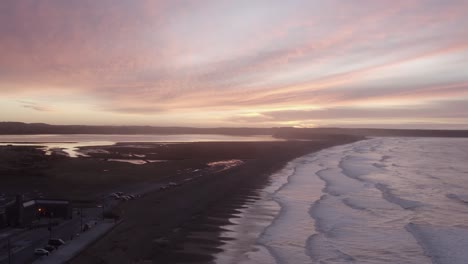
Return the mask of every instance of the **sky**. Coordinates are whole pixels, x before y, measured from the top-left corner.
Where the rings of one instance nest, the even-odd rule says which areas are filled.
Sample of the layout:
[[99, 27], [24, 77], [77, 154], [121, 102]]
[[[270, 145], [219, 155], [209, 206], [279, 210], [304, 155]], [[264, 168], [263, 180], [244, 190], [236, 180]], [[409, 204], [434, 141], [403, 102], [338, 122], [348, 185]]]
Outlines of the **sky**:
[[468, 0], [303, 0], [98, 0], [1, 0], [0, 5], [0, 121], [18, 121], [32, 123], [108, 125], [120, 125], [260, 127], [295, 126], [300, 127], [362, 127], [468, 129]]

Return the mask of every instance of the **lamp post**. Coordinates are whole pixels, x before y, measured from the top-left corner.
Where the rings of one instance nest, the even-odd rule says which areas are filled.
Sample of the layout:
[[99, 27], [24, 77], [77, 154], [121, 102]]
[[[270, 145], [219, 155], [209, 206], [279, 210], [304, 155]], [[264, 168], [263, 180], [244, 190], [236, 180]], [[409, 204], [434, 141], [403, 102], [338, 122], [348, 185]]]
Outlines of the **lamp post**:
[[104, 204], [99, 204], [101, 205], [97, 205], [97, 208], [101, 208], [102, 210], [102, 220], [106, 219], [105, 218], [105, 209]]
[[8, 237], [8, 242], [7, 240], [8, 246], [8, 264], [11, 264], [11, 239], [9, 235]]
[[83, 211], [81, 206], [80, 209], [80, 232], [83, 232]]
[[49, 239], [52, 239], [52, 225], [51, 218], [53, 217], [53, 213], [51, 211], [49, 214], [49, 222], [48, 226], [50, 227], [48, 227], [49, 233]]

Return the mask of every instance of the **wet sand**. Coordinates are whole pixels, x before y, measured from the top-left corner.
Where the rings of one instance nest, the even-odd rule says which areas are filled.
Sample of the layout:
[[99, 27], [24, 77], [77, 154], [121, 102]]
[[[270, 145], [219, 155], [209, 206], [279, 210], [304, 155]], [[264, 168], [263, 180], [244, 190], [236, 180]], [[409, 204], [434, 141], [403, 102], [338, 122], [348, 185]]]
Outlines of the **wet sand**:
[[258, 190], [267, 184], [271, 174], [280, 169], [289, 161], [297, 157], [335, 145], [348, 143], [360, 139], [355, 137], [337, 136], [329, 139], [309, 141], [269, 142], [215, 143], [201, 143], [179, 144], [172, 151], [150, 157], [156, 159], [167, 159], [171, 154], [175, 158], [186, 159], [190, 158], [208, 160], [238, 159], [245, 162], [241, 165], [226, 170], [216, 171], [203, 168], [173, 175], [170, 179], [185, 184], [168, 190], [151, 192], [140, 199], [124, 203], [118, 209], [124, 221], [110, 233], [98, 241], [70, 263], [210, 263], [213, 259], [213, 253], [220, 251], [219, 247], [226, 238], [220, 237], [221, 228], [249, 199], [255, 199]]

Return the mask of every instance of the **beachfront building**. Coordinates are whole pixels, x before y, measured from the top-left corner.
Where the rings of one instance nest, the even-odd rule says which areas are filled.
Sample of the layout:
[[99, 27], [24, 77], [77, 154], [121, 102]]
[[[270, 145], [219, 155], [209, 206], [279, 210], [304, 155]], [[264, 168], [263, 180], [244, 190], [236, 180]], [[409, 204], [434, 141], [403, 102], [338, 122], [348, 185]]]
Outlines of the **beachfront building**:
[[33, 199], [24, 201], [22, 195], [17, 195], [15, 200], [9, 204], [4, 209], [7, 226], [16, 227], [31, 227], [42, 218], [55, 218], [72, 219], [72, 209], [70, 201], [66, 200], [50, 199]]
[[8, 226], [7, 218], [6, 213], [5, 207], [0, 207], [0, 228], [3, 228]]

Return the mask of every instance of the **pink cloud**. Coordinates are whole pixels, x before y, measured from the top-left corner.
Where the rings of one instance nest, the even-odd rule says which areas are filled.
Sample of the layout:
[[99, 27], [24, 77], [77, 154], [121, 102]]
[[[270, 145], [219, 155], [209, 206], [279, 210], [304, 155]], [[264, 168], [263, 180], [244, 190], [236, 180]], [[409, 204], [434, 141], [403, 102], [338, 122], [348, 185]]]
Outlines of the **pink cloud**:
[[[407, 98], [426, 102], [440, 96], [448, 99], [466, 95], [463, 84], [468, 82], [468, 76], [454, 78], [442, 73], [438, 76], [427, 76], [427, 85], [415, 85], [411, 72], [391, 72], [390, 76], [396, 80], [407, 74], [408, 83], [396, 85], [388, 80], [377, 85], [369, 80], [376, 74], [430, 58], [446, 58], [450, 55], [465, 54], [468, 49], [468, 36], [462, 27], [468, 20], [465, 16], [468, 6], [464, 1], [439, 2], [423, 1], [374, 1], [364, 0], [355, 2], [329, 1], [320, 3], [313, 1], [259, 1], [254, 3], [245, 1], [140, 1], [108, 0], [58, 1], [6, 0], [0, 4], [0, 94], [35, 97], [39, 93], [53, 97], [62, 91], [84, 98], [93, 98], [92, 107], [98, 111], [147, 115], [186, 110], [199, 111], [218, 109], [245, 111], [258, 108], [293, 107], [300, 105], [337, 106], [363, 102]], [[443, 63], [456, 63], [468, 67], [468, 62], [461, 57]], [[22, 107], [39, 110], [39, 106], [27, 105]], [[400, 91], [406, 85], [408, 92]], [[71, 104], [74, 96], [68, 96]]]

